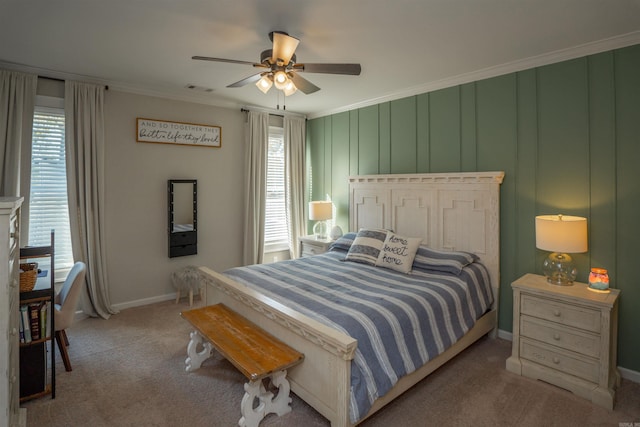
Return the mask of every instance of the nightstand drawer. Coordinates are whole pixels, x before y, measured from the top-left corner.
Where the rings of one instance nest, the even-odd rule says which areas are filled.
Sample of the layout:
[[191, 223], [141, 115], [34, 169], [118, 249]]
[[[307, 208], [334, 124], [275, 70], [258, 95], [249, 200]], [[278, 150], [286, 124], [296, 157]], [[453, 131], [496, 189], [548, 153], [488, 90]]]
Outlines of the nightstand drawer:
[[581, 306], [571, 305], [561, 302], [555, 302], [550, 299], [543, 299], [531, 295], [523, 294], [521, 300], [521, 305], [520, 309], [521, 313], [539, 318], [593, 332], [600, 332], [601, 326], [601, 315], [600, 311]]
[[321, 254], [325, 252], [325, 250], [323, 247], [319, 246], [312, 245], [307, 243], [303, 243], [302, 246], [302, 251], [301, 256], [311, 256]]
[[528, 316], [521, 316], [520, 331], [521, 336], [530, 338], [560, 347], [565, 349], [596, 358], [600, 356], [600, 336], [571, 328], [560, 326], [556, 323]]
[[299, 257], [304, 257], [318, 255], [327, 252], [333, 241], [328, 239], [318, 239], [312, 235], [310, 236], [303, 236], [299, 237], [300, 251]]
[[520, 353], [522, 358], [547, 367], [552, 368], [561, 372], [575, 376], [594, 383], [598, 383], [599, 365], [598, 360], [582, 357], [566, 351], [560, 350], [526, 338], [521, 338], [520, 343]]

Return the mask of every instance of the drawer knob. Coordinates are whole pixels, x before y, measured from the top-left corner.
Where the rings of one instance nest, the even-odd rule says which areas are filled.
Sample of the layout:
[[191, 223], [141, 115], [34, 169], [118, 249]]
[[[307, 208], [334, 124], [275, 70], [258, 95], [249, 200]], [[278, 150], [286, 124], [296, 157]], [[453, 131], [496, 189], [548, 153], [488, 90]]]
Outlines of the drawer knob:
[[561, 314], [560, 310], [557, 310], [557, 309], [553, 311], [553, 315], [557, 317], [559, 317]]
[[559, 358], [557, 357], [553, 357], [553, 363], [555, 364], [559, 364], [560, 362]]
[[18, 332], [17, 328], [12, 328], [11, 333], [12, 336], [15, 336]]
[[16, 379], [16, 375], [12, 375], [10, 378], [10, 383], [15, 383], [17, 378]]
[[557, 333], [555, 333], [553, 337], [553, 339], [557, 341], [560, 340], [560, 335]]

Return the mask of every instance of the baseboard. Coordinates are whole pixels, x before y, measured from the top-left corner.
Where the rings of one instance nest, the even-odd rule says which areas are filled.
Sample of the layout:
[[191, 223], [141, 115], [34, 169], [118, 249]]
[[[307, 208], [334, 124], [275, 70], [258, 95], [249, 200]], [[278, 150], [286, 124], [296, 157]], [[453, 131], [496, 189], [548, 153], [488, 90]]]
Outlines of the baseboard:
[[153, 297], [136, 300], [112, 305], [114, 309], [121, 310], [141, 306], [147, 305], [155, 303], [162, 302], [169, 300], [174, 300], [176, 297], [176, 293], [171, 293], [169, 294], [161, 295]]
[[18, 417], [18, 426], [22, 427], [26, 427], [27, 423], [26, 424], [27, 418], [27, 410], [28, 409], [20, 407], [22, 408], [19, 408]]
[[88, 318], [89, 316], [82, 311], [83, 310], [79, 310], [75, 312], [74, 317], [74, 322], [75, 322]]
[[498, 338], [505, 339], [505, 340], [512, 341], [512, 333], [510, 332], [499, 329], [497, 334]]
[[621, 377], [626, 380], [640, 384], [640, 372], [621, 367], [618, 367]]
[[[618, 366], [618, 369], [622, 378], [640, 384], [640, 372]], [[498, 337], [506, 340], [511, 341], [513, 336], [511, 332], [506, 331], [498, 329]]]
[[[124, 309], [147, 305], [150, 304], [172, 300], [176, 298], [176, 293], [159, 296], [126, 302], [125, 303], [115, 304], [112, 305], [113, 308], [119, 311]], [[85, 313], [81, 309], [75, 312], [74, 318], [74, 322], [82, 320], [91, 317]]]

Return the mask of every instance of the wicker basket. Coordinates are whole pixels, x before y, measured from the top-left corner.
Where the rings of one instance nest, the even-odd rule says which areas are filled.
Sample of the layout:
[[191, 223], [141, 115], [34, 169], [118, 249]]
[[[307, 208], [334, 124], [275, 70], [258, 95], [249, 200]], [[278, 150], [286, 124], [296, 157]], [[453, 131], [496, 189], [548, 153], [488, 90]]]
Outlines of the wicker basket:
[[21, 263], [20, 266], [20, 292], [27, 292], [33, 290], [34, 287], [37, 280], [38, 272], [38, 263]]

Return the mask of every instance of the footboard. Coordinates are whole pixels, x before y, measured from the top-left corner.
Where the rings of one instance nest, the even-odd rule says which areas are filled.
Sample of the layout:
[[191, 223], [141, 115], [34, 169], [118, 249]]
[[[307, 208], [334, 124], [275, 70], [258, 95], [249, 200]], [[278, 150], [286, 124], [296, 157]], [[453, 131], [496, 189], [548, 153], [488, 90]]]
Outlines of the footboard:
[[206, 267], [200, 268], [205, 284], [205, 300], [207, 305], [223, 303], [306, 356], [304, 362], [290, 369], [288, 374], [292, 391], [329, 420], [333, 427], [350, 426], [349, 414], [350, 368], [357, 344], [356, 340], [344, 334], [284, 306], [252, 289]]

